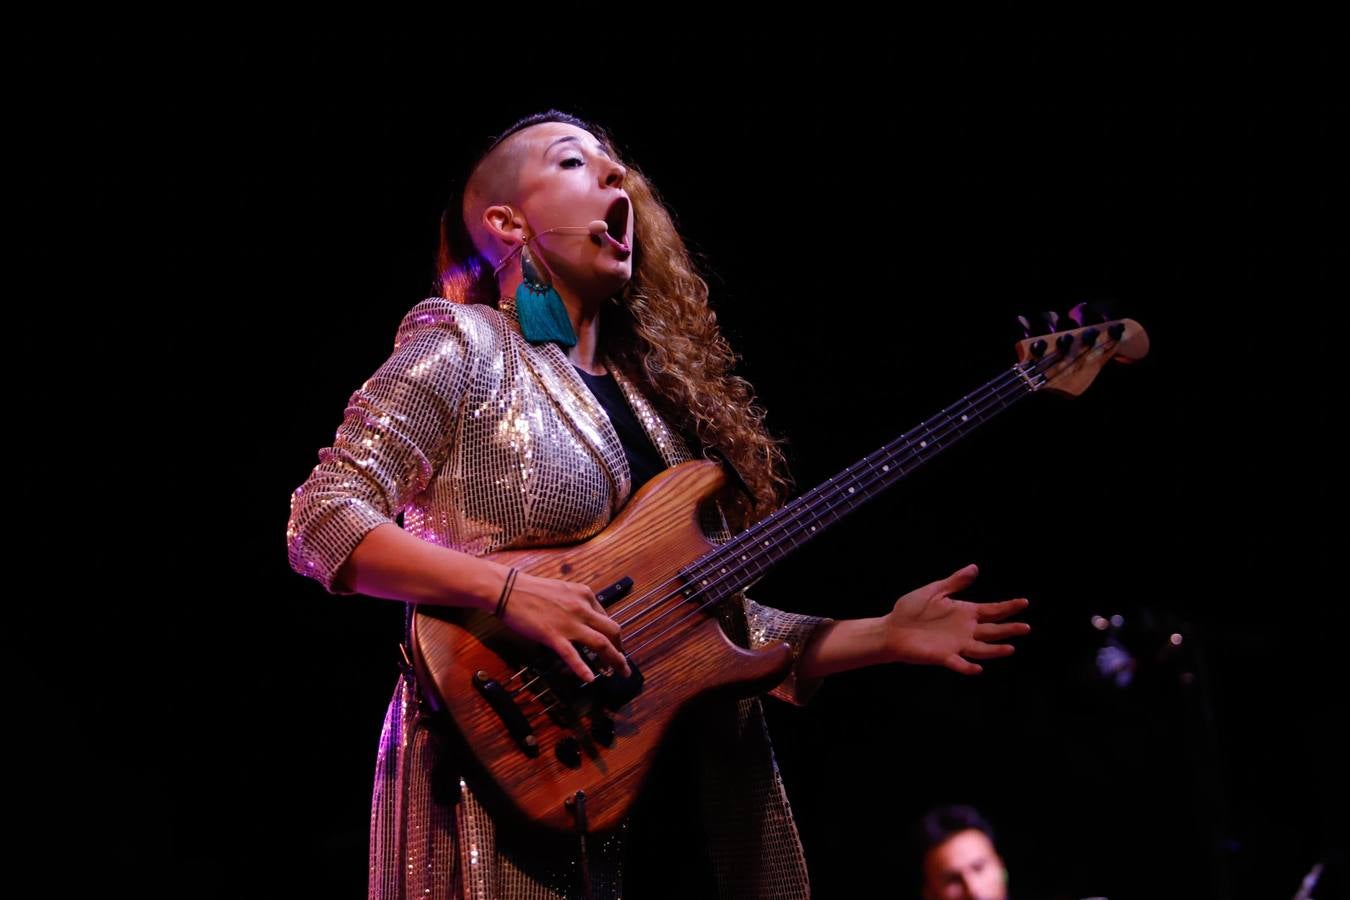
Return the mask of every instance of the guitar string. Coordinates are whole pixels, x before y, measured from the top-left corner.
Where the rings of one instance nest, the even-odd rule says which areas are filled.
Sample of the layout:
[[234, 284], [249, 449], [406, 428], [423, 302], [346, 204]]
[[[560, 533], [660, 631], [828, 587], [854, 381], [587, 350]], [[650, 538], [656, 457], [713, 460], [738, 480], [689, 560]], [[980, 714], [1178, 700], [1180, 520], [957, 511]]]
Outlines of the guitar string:
[[[732, 541], [705, 557], [706, 565], [700, 560], [686, 571], [717, 568], [727, 557], [739, 555], [742, 570], [772, 555], [775, 550], [788, 535], [805, 527], [797, 515], [784, 517], [755, 536], [755, 550], [748, 554], [741, 552], [745, 546], [730, 546], [738, 542]], [[841, 490], [846, 487], [861, 488], [865, 492], [879, 485], [886, 487], [909, 474], [902, 464], [895, 464], [895, 471], [881, 471], [878, 466], [890, 466], [896, 457], [914, 449], [916, 438], [906, 439], [902, 436], [889, 451], [885, 448], [878, 452], [878, 459], [865, 458], [855, 465], [865, 470], [849, 474], [848, 480], [840, 478], [837, 485]], [[1030, 390], [1020, 390], [1025, 386], [1024, 375], [1029, 373], [1039, 378], [1054, 360], [1046, 359], [1024, 368], [1019, 364], [1000, 386], [989, 388], [985, 396], [977, 398], [978, 407], [964, 398], [947, 409], [952, 409], [964, 403], [966, 409], [975, 409], [975, 416], [982, 416], [997, 404], [1004, 409], [1043, 386], [1043, 382]], [[955, 441], [945, 444], [939, 443], [955, 432], [961, 432], [966, 422], [959, 423], [943, 410], [945, 421], [936, 428], [925, 432], [925, 436], [918, 439], [927, 444], [930, 440], [936, 447], [923, 447], [924, 453], [912, 453], [925, 462], [955, 445]], [[680, 597], [687, 602], [701, 596], [711, 594], [725, 582], [736, 577], [734, 569], [703, 583], [694, 592], [684, 588], [670, 593], [651, 606], [639, 611], [638, 616], [676, 597]], [[794, 513], [807, 509], [814, 513], [824, 507], [827, 513], [846, 505], [843, 515], [855, 508], [848, 495], [838, 493], [828, 496], [823, 496], [795, 509]], [[690, 614], [670, 624], [664, 629], [633, 648], [628, 655], [636, 654], [673, 628], [723, 599], [719, 598], [699, 606]], [[671, 613], [688, 607], [682, 602], [632, 632], [629, 637], [637, 635]], [[749, 536], [747, 530], [736, 540], [743, 541]], [[802, 537], [809, 537], [813, 535], [802, 532]], [[1018, 390], [1007, 392], [1014, 385]], [[899, 446], [900, 441], [905, 441], [905, 446]], [[833, 502], [832, 497], [837, 497], [839, 502]], [[764, 523], [772, 521], [772, 515]], [[636, 621], [636, 615], [629, 622]]]
[[[956, 443], [940, 444], [955, 431], [960, 431], [961, 424], [951, 427], [939, 426], [887, 454], [880, 451], [875, 459], [868, 457], [856, 463], [856, 470], [846, 470], [828, 483], [835, 491], [793, 509], [794, 515], [784, 515], [775, 522], [772, 516], [764, 520], [765, 528], [753, 535], [755, 548], [747, 553], [750, 534], [743, 533], [736, 545], [721, 547], [684, 571], [700, 583], [693, 591], [687, 586], [668, 594], [620, 625], [630, 625], [647, 612], [677, 597], [690, 601], [719, 589], [724, 582], [737, 578], [736, 565], [743, 571], [773, 555], [785, 540], [795, 541], [793, 533], [808, 539], [816, 534], [821, 516], [840, 510], [835, 521], [859, 506], [851, 495], [857, 489], [864, 494], [859, 500], [871, 499], [866, 492], [879, 486], [887, 487], [915, 470], [905, 466], [916, 458], [924, 463]], [[650, 628], [675, 609], [686, 608], [682, 605], [667, 608], [663, 614], [650, 620], [627, 635], [631, 639]], [[996, 397], [993, 401], [1005, 408], [1026, 394], [1013, 393]], [[975, 416], [983, 416], [993, 405], [992, 401], [981, 406], [966, 405]], [[720, 569], [711, 581], [700, 576], [700, 570]], [[640, 650], [645, 644], [634, 647], [633, 652]], [[921, 442], [921, 452], [913, 448]]]
[[[1004, 398], [1010, 397], [1013, 403], [1044, 385], [1044, 381], [1027, 391], [1027, 377], [1041, 377], [1062, 355], [1058, 351], [1038, 360], [1017, 364], [941, 412], [944, 421], [936, 428], [925, 431], [922, 436], [909, 434], [927, 426], [926, 422], [875, 452], [876, 459], [867, 457], [815, 488], [801, 499], [820, 493], [827, 486], [841, 489], [850, 483], [865, 490], [880, 481], [895, 481], [908, 474], [902, 465], [896, 464], [897, 473], [878, 471], [875, 466], [889, 463], [906, 451], [912, 451], [918, 442], [932, 440], [935, 444], [961, 428], [947, 411], [962, 407], [975, 410], [977, 418], [992, 409], [996, 403], [1005, 409], [1009, 404]], [[832, 494], [785, 507], [685, 569], [686, 574], [702, 568], [716, 568], [719, 562], [743, 549], [739, 544], [747, 539], [751, 531], [755, 531], [755, 550], [750, 554], [742, 554], [742, 568], [748, 568], [747, 560], [756, 562], [769, 555], [782, 539], [781, 535], [801, 526], [798, 518], [825, 508], [830, 511], [847, 503], [847, 497], [840, 496], [840, 503], [831, 503]], [[619, 621], [620, 626], [630, 625], [646, 613], [657, 610], [674, 598], [681, 598], [680, 602], [632, 632], [630, 638], [653, 626], [675, 612], [688, 609], [687, 602], [710, 593], [735, 574], [734, 570], [691, 592], [684, 585], [641, 608], [624, 621]], [[670, 624], [625, 654], [631, 658], [667, 633], [723, 599], [719, 599], [703, 604]], [[616, 612], [616, 616], [631, 612], [641, 602], [647, 600], [667, 585], [681, 582], [677, 572], [632, 600]], [[543, 677], [543, 672], [536, 672], [535, 676], [509, 692], [513, 695], [529, 689]], [[507, 683], [517, 680], [533, 667], [526, 666], [507, 679]], [[928, 452], [928, 458], [934, 457], [953, 443]], [[793, 514], [773, 520], [789, 508]], [[777, 538], [765, 549], [764, 538]], [[850, 504], [845, 513], [855, 508]], [[865, 469], [861, 473], [850, 469]]]
[[[1005, 408], [1045, 386], [1044, 373], [1065, 356], [1057, 351], [1039, 359], [1014, 365], [1011, 369], [942, 411], [943, 423], [911, 438], [904, 435], [877, 451], [876, 458], [865, 457], [854, 465], [863, 472], [845, 470], [807, 494], [820, 493], [827, 486], [842, 488], [849, 485], [867, 490], [880, 482], [894, 482], [909, 474], [901, 463], [896, 465], [898, 472], [878, 471], [877, 466], [886, 465], [908, 452], [923, 463], [956, 443], [942, 445], [938, 443], [969, 423], [957, 423], [953, 415], [965, 410], [974, 410], [976, 417], [983, 416], [996, 403]], [[781, 509], [757, 525], [758, 531], [754, 536], [756, 548], [752, 554], [740, 554], [743, 569], [750, 561], [757, 563], [780, 545], [784, 535], [804, 526], [799, 520], [808, 512], [814, 513], [824, 506], [828, 512], [848, 503], [845, 514], [854, 508], [846, 495], [836, 494], [841, 502], [833, 503], [830, 497], [821, 497]], [[678, 597], [682, 601], [637, 629], [633, 634], [641, 633], [676, 611], [688, 609], [687, 603], [695, 598], [710, 594], [735, 575], [723, 568], [723, 576], [702, 584], [692, 592], [682, 587], [639, 609], [620, 626], [629, 625], [645, 614]], [[742, 550], [752, 528], [695, 562], [683, 574], [714, 568]], [[705, 603], [648, 638], [627, 653], [630, 658], [679, 625], [726, 598], [718, 598]], [[631, 613], [634, 607], [680, 577], [678, 572], [632, 600], [615, 614]], [[1070, 364], [1082, 356], [1106, 346], [1105, 342], [1082, 348], [1076, 356], [1064, 358]], [[516, 694], [528, 689], [543, 676], [538, 675], [509, 693]], [[917, 442], [938, 444], [935, 449], [924, 446], [925, 454], [913, 450]], [[510, 677], [507, 682], [517, 679], [531, 668], [527, 666]], [[1028, 385], [1028, 376], [1043, 379], [1034, 385]], [[789, 508], [793, 514], [772, 520]], [[763, 546], [764, 538], [773, 538], [768, 549]], [[555, 703], [544, 711], [558, 707]]]
[[[899, 475], [877, 471], [876, 465], [889, 465], [920, 442], [939, 441], [960, 428], [946, 412], [962, 405], [979, 417], [997, 403], [1004, 407], [1008, 405], [999, 395], [1010, 388], [1023, 389], [1026, 385], [1026, 376], [1042, 375], [1035, 367], [1054, 363], [1047, 358], [1032, 364], [1018, 364], [939, 413], [944, 419], [943, 424], [907, 439], [907, 435], [926, 427], [926, 421], [801, 497], [796, 503], [779, 510], [726, 544], [713, 550], [683, 571], [687, 575], [703, 568], [717, 568], [719, 563], [745, 549], [739, 546], [754, 532], [755, 552], [740, 555], [743, 569], [765, 557], [763, 543], [767, 537], [776, 546], [775, 537], [802, 525], [797, 518], [809, 518], [823, 508], [828, 512], [847, 502], [831, 503], [832, 496], [819, 496], [827, 486], [842, 489], [850, 485], [866, 489], [882, 479], [903, 477], [907, 473], [902, 464], [894, 463]], [[622, 627], [630, 626], [648, 612], [658, 610], [674, 598], [682, 598], [680, 602], [626, 636], [630, 638], [657, 624], [674, 612], [687, 608], [688, 602], [713, 590], [729, 577], [724, 567], [722, 576], [690, 593], [677, 573], [656, 584], [615, 611], [616, 622]], [[677, 620], [626, 654], [630, 656], [705, 608], [706, 604], [685, 617]], [[647, 605], [634, 609], [671, 584], [680, 586]], [[515, 694], [530, 688], [542, 675], [538, 674], [509, 692]], [[532, 667], [526, 666], [507, 679], [507, 683], [517, 680]], [[981, 391], [986, 395], [977, 398], [978, 407], [968, 400]], [[861, 475], [879, 475], [862, 481]], [[940, 448], [929, 453], [930, 458], [940, 452]], [[781, 515], [789, 509], [793, 515]], [[629, 613], [627, 620], [618, 618]]]

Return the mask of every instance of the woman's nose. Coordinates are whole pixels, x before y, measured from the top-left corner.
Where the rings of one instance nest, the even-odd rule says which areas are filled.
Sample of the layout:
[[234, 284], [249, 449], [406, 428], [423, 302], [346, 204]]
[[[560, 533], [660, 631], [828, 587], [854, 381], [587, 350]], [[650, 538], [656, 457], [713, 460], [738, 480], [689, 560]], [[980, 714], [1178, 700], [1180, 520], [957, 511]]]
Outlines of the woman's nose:
[[626, 176], [627, 169], [621, 164], [613, 161], [604, 175], [604, 184], [607, 186], [621, 186]]

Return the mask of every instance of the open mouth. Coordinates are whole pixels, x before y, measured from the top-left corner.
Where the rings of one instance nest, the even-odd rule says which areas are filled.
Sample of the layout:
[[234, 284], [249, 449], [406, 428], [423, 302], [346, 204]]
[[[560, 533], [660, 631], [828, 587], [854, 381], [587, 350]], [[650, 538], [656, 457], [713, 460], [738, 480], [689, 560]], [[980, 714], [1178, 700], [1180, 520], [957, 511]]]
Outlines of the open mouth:
[[630, 205], [628, 198], [624, 197], [619, 197], [611, 204], [604, 217], [608, 230], [606, 235], [613, 244], [622, 249], [628, 250], [627, 236]]

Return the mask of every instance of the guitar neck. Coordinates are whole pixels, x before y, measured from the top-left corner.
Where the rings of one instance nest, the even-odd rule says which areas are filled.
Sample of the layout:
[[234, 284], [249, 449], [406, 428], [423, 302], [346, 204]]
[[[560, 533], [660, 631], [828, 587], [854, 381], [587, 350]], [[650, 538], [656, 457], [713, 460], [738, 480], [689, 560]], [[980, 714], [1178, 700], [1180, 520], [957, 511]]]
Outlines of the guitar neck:
[[697, 596], [705, 606], [720, 602], [760, 579], [770, 568], [839, 521], [1043, 385], [1045, 380], [1040, 364], [1033, 362], [1017, 364], [874, 452], [867, 455], [685, 568], [687, 597]]

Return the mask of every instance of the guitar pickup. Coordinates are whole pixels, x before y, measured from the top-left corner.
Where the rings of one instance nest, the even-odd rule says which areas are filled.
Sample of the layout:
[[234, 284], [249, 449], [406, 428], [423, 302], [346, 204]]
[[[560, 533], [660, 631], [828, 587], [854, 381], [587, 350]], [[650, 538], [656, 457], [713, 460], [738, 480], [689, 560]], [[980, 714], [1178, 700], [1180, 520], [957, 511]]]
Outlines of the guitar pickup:
[[591, 683], [581, 682], [561, 660], [555, 657], [551, 673], [550, 684], [552, 692], [566, 702], [556, 709], [584, 708], [595, 702], [610, 710], [616, 710], [642, 692], [645, 681], [644, 675], [631, 657], [626, 657], [632, 674], [624, 678], [616, 671], [603, 675], [602, 660], [592, 649], [574, 643], [583, 659], [597, 676]]
[[643, 689], [645, 678], [637, 665], [630, 657], [626, 657], [632, 671], [631, 675], [625, 678], [616, 672], [610, 675], [600, 676], [588, 686], [595, 698], [604, 708], [615, 711], [638, 695]]
[[633, 580], [629, 577], [625, 577], [620, 580], [596, 593], [596, 599], [603, 607], [607, 607], [612, 603], [627, 595], [633, 586]]
[[536, 757], [539, 753], [538, 741], [530, 724], [501, 683], [490, 677], [487, 672], [479, 670], [473, 677], [474, 686], [499, 716], [513, 739], [527, 756]]
[[[542, 652], [534, 659], [529, 668], [543, 675], [549, 687], [549, 691], [562, 702], [551, 706], [550, 714], [560, 725], [569, 726], [576, 724], [575, 714], [584, 710], [597, 701], [610, 709], [616, 709], [642, 691], [643, 677], [632, 660], [627, 660], [634, 673], [625, 679], [616, 674], [603, 674], [607, 666], [595, 650], [574, 641], [573, 646], [586, 664], [598, 677], [589, 684], [581, 681], [561, 658], [549, 651]], [[632, 578], [625, 577], [595, 593], [602, 606], [609, 606], [630, 593], [634, 583]]]
[[[607, 675], [601, 675], [592, 683], [583, 687], [604, 707], [613, 711], [630, 701], [642, 691], [644, 678], [638, 667], [631, 658], [627, 658], [632, 674], [625, 678], [616, 671]], [[634, 583], [631, 577], [625, 577], [596, 593], [597, 599], [605, 608], [625, 596], [631, 591]], [[599, 672], [600, 662], [598, 655], [591, 648], [579, 647], [585, 660], [593, 671]]]

